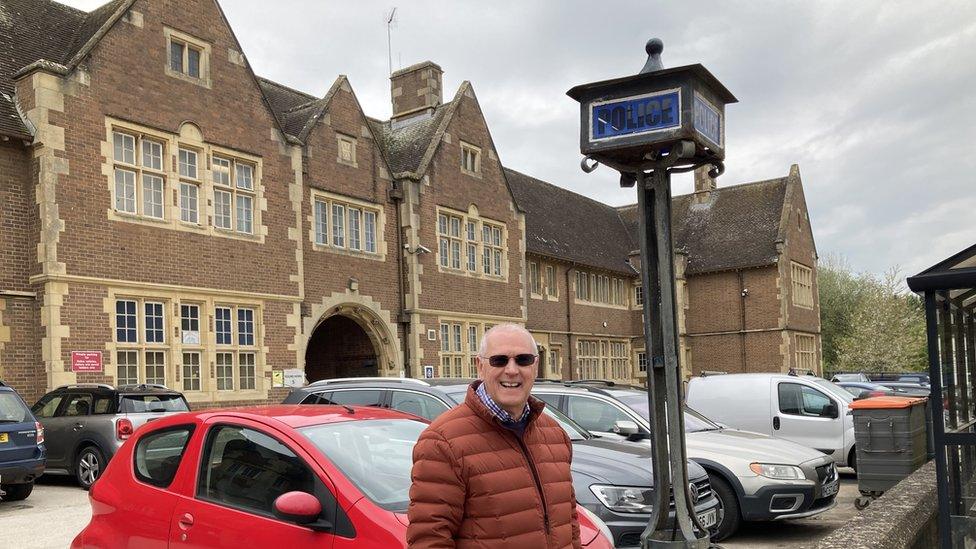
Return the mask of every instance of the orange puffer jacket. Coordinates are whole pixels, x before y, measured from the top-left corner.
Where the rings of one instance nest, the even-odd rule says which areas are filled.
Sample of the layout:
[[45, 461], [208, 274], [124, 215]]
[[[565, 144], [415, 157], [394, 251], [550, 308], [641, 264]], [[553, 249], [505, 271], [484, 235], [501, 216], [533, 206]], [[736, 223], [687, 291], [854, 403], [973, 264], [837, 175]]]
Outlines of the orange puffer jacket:
[[545, 403], [530, 397], [530, 418], [522, 438], [502, 426], [475, 393], [478, 380], [469, 389], [464, 403], [438, 417], [421, 435], [414, 449], [407, 538], [410, 549], [447, 548], [470, 548], [559, 549], [580, 547], [580, 534], [570, 467], [572, 447], [567, 435], [553, 419], [541, 413]]

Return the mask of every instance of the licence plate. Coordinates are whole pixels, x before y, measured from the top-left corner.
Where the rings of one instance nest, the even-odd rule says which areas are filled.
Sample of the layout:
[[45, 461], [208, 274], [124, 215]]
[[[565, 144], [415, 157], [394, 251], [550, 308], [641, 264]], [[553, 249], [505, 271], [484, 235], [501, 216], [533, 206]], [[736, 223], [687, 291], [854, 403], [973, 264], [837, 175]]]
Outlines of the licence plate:
[[713, 509], [713, 510], [698, 514], [698, 519], [702, 524], [706, 528], [711, 528], [716, 524], [717, 520], [717, 510]]
[[834, 481], [825, 485], [823, 489], [822, 497], [829, 497], [834, 495], [838, 493], [839, 489], [839, 480], [834, 480]]
[[4, 443], [8, 442], [8, 433], [0, 433], [0, 443]]

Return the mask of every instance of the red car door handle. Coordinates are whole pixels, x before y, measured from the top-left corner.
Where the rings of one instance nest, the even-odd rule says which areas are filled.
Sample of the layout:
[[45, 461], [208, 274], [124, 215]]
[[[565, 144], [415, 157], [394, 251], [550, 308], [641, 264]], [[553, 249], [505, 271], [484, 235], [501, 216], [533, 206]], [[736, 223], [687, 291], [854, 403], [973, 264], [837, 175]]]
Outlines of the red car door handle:
[[180, 518], [178, 522], [179, 527], [184, 531], [189, 529], [194, 524], [194, 520], [192, 515], [188, 513], [184, 513]]

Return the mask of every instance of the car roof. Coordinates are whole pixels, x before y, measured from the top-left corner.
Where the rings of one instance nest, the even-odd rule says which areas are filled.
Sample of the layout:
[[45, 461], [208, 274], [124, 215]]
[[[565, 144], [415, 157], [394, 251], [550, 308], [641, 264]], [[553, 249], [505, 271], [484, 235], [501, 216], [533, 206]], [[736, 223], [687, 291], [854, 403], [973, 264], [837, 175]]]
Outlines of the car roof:
[[214, 409], [173, 415], [154, 421], [152, 425], [182, 423], [189, 417], [201, 422], [217, 417], [228, 417], [261, 421], [271, 419], [293, 428], [352, 421], [394, 419], [425, 420], [414, 415], [390, 409], [362, 406], [320, 405], [314, 404], [292, 405], [265, 405], [234, 408]]

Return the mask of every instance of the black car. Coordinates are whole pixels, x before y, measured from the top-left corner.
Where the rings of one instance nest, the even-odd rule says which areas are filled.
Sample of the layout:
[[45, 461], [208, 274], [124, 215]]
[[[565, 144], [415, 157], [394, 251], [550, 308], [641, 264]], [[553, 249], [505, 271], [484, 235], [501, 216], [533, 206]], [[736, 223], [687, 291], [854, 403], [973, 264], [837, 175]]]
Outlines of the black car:
[[[651, 475], [651, 452], [647, 446], [602, 438], [593, 435], [552, 407], [546, 406], [547, 413], [561, 424], [573, 442], [573, 460], [571, 466], [577, 501], [602, 519], [611, 530], [617, 547], [639, 546], [641, 534], [648, 521], [653, 500], [653, 479]], [[396, 409], [432, 420], [445, 411], [463, 401], [473, 379], [447, 378], [423, 380], [408, 378], [347, 378], [319, 381], [291, 392], [283, 404], [339, 404], [372, 406]], [[700, 520], [708, 526], [716, 524], [718, 501], [712, 491], [707, 474], [699, 465], [689, 461], [688, 473], [691, 492], [697, 495], [695, 508]]]
[[12, 388], [0, 382], [0, 500], [6, 501], [23, 500], [31, 494], [33, 488], [34, 480], [45, 471], [46, 451], [44, 441], [44, 429], [34, 416], [19, 394]]
[[115, 387], [105, 384], [73, 384], [59, 387], [46, 394], [32, 407], [32, 411], [45, 428], [48, 454], [47, 469], [49, 473], [61, 473], [75, 476], [80, 486], [87, 489], [95, 482], [120, 447], [138, 427], [165, 415], [189, 411], [188, 404], [181, 393], [160, 385], [144, 384]]

